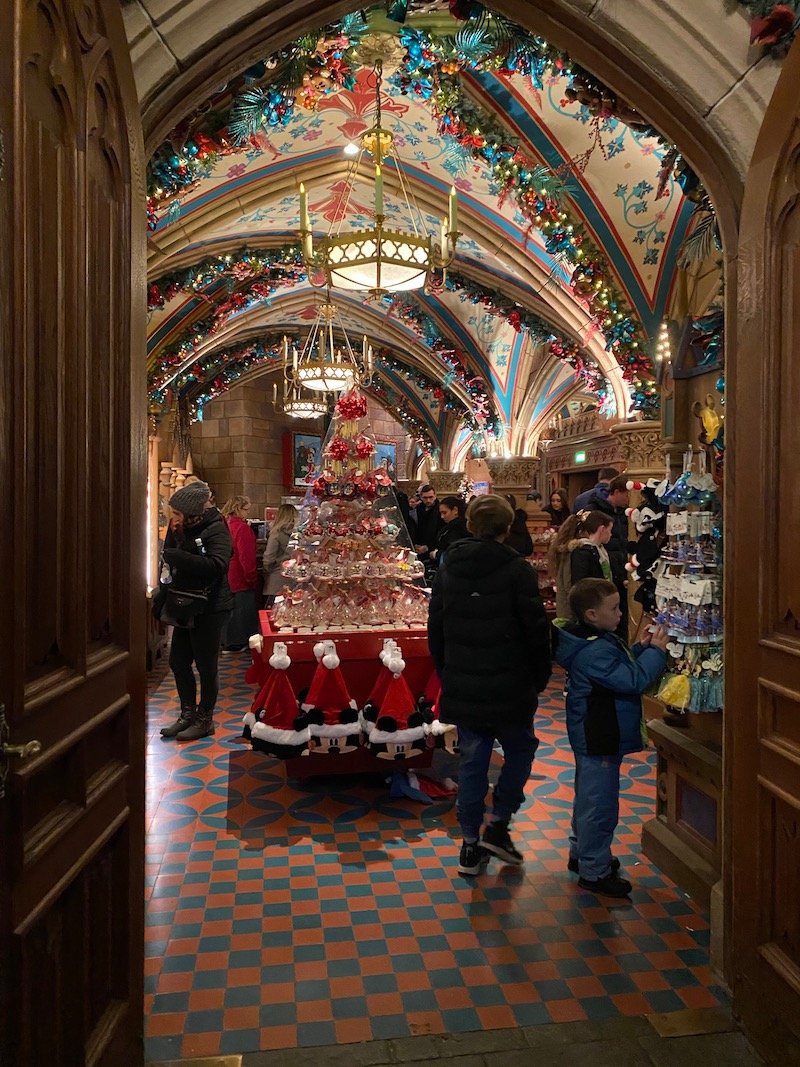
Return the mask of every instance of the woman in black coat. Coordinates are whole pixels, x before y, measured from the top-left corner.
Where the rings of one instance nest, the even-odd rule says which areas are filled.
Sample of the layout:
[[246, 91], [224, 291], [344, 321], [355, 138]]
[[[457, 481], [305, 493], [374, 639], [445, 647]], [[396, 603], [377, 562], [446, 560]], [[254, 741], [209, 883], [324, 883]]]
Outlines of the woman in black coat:
[[505, 543], [525, 558], [529, 557], [533, 552], [533, 542], [527, 528], [527, 516], [524, 510], [517, 507], [516, 498], [511, 494], [507, 494], [505, 498], [513, 509], [514, 517]]
[[[464, 839], [459, 864], [460, 874], [479, 874], [487, 850], [509, 863], [520, 864], [523, 858], [510, 841], [508, 823], [521, 804], [538, 741], [532, 729], [538, 694], [547, 684], [551, 672], [549, 626], [539, 593], [536, 571], [504, 542], [514, 516], [510, 505], [498, 495], [477, 496], [467, 508], [467, 525], [474, 539], [460, 541], [449, 548], [434, 584], [429, 612], [428, 635], [430, 650], [442, 684], [440, 720], [458, 725], [461, 756], [458, 803], [458, 815]], [[478, 841], [484, 817], [484, 802], [488, 787], [488, 769], [495, 737], [503, 747], [504, 763], [493, 797], [493, 810], [479, 847]]]
[[[169, 606], [166, 602], [168, 589], [208, 594], [205, 604], [189, 625], [174, 625], [170, 655], [170, 666], [173, 672], [180, 700], [180, 713], [176, 722], [160, 731], [165, 738], [177, 737], [180, 741], [195, 740], [213, 734], [213, 713], [218, 693], [218, 662], [222, 631], [234, 603], [226, 578], [232, 551], [232, 541], [227, 525], [217, 509], [210, 506], [210, 488], [204, 482], [196, 482], [177, 491], [168, 501], [176, 522], [169, 528], [164, 544], [161, 582], [155, 611], [164, 613], [164, 622], [176, 621], [168, 618]], [[197, 686], [193, 665], [197, 666], [200, 682], [200, 700], [197, 704]]]
[[439, 503], [439, 512], [444, 524], [437, 536], [436, 548], [431, 552], [431, 558], [436, 562], [437, 566], [441, 566], [444, 552], [457, 541], [472, 537], [467, 528], [465, 516], [466, 508], [465, 501], [460, 496], [445, 496]]

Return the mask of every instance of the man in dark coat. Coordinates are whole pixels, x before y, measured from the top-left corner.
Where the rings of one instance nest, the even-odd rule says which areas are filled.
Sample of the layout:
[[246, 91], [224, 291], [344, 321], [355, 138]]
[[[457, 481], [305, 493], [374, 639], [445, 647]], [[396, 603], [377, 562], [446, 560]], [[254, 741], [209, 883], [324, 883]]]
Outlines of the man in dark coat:
[[429, 483], [421, 486], [418, 494], [421, 502], [416, 511], [416, 529], [414, 533], [414, 547], [420, 559], [425, 565], [427, 571], [433, 564], [429, 553], [436, 547], [439, 533], [444, 524], [440, 511], [435, 489]]
[[600, 498], [605, 499], [608, 493], [608, 488], [610, 481], [619, 475], [619, 471], [615, 468], [608, 467], [600, 470], [597, 484], [592, 488], [583, 492], [576, 497], [573, 506], [573, 514], [577, 514], [581, 511], [594, 510], [589, 505], [589, 500], [595, 498]]
[[[448, 551], [436, 578], [429, 611], [428, 632], [430, 650], [442, 683], [440, 720], [458, 725], [461, 764], [458, 800], [458, 815], [463, 837], [458, 871], [467, 875], [479, 874], [490, 853], [513, 865], [524, 861], [509, 836], [509, 821], [521, 805], [538, 741], [532, 728], [538, 694], [546, 687], [551, 671], [548, 624], [534, 569], [504, 542], [514, 516], [509, 503], [494, 494], [474, 498], [467, 510], [467, 525], [474, 539], [456, 542]], [[493, 796], [492, 811], [480, 842], [490, 761], [495, 738], [503, 745], [504, 763]]]

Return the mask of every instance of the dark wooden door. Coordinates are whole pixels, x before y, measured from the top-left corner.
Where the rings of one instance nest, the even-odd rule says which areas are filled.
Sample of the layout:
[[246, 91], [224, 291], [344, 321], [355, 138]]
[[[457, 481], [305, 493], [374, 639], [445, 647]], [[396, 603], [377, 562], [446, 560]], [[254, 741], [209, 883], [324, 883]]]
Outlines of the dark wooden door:
[[734, 1008], [765, 1051], [781, 1064], [800, 1064], [800, 559], [800, 129], [800, 38], [787, 59], [764, 122], [746, 184], [739, 244], [738, 336], [730, 349], [728, 380], [730, 462], [726, 474], [727, 555], [725, 760], [728, 842], [728, 970], [734, 994]]
[[41, 751], [24, 760], [6, 749], [8, 773], [0, 809], [0, 1056], [4, 1067], [139, 1063], [142, 1055], [143, 833], [145, 444], [143, 367], [144, 285], [143, 153], [130, 62], [117, 0], [3, 0], [0, 7], [0, 481], [3, 514], [0, 526], [0, 693], [8, 746], [38, 741]]

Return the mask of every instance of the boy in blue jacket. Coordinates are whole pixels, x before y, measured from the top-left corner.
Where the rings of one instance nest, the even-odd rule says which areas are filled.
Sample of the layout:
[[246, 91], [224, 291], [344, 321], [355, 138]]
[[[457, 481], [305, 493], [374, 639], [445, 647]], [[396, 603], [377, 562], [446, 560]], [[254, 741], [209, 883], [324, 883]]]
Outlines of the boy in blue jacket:
[[594, 577], [578, 581], [570, 590], [569, 601], [573, 619], [557, 629], [555, 660], [568, 671], [566, 714], [568, 734], [576, 762], [575, 787], [569, 869], [578, 871], [580, 887], [617, 898], [629, 895], [632, 884], [618, 875], [619, 861], [612, 857], [611, 846], [618, 821], [620, 765], [624, 756], [643, 749], [641, 694], [658, 679], [665, 669], [667, 637], [664, 627], [658, 627], [630, 650], [615, 632], [621, 617], [618, 589], [612, 582]]

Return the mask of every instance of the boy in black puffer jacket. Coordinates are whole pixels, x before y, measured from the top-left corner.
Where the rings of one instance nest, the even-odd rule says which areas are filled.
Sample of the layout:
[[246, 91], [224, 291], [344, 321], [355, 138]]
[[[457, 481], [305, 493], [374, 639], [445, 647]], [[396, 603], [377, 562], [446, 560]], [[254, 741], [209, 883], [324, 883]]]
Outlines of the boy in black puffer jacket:
[[[538, 694], [546, 687], [551, 671], [550, 644], [547, 620], [534, 569], [504, 542], [514, 517], [512, 508], [502, 497], [491, 495], [474, 498], [467, 510], [467, 525], [475, 540], [457, 542], [449, 549], [436, 578], [429, 611], [428, 632], [430, 650], [442, 683], [441, 720], [458, 725], [461, 763], [457, 812], [463, 835], [458, 871], [469, 876], [479, 873], [491, 853], [512, 864], [522, 864], [522, 856], [510, 840], [508, 822], [521, 805], [538, 741], [532, 728]], [[495, 738], [503, 747], [504, 763], [494, 793], [489, 823], [479, 841], [485, 814], [484, 802], [488, 787], [488, 770]]]

